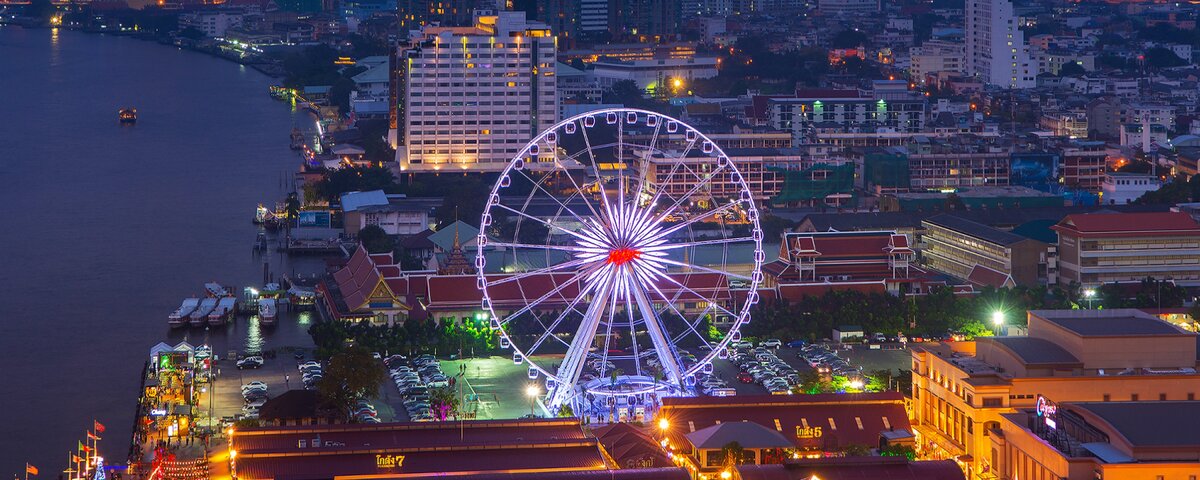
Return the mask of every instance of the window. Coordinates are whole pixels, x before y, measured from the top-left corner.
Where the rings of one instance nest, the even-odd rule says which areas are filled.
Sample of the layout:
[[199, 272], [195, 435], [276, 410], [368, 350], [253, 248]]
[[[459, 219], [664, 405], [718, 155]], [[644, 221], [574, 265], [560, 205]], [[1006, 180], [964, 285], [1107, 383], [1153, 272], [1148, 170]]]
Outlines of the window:
[[1105, 393], [1107, 394], [1103, 394], [1103, 400], [1104, 402], [1108, 402], [1111, 401], [1111, 397], [1110, 394]]
[[1131, 401], [1138, 401], [1139, 399], [1139, 395], [1136, 393], [1135, 393], [1131, 395]]
[[1167, 394], [1163, 393], [1160, 393], [1159, 395], [1159, 399], [1160, 401], [1164, 401], [1167, 400]]

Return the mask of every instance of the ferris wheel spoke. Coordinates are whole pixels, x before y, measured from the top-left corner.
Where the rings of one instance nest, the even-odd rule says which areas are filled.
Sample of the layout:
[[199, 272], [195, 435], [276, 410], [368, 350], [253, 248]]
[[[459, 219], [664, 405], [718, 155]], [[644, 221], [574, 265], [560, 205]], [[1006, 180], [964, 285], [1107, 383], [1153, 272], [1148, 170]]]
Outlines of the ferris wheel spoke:
[[521, 174], [531, 182], [535, 188], [543, 193], [548, 197], [555, 201], [562, 209], [566, 211], [580, 223], [584, 223], [584, 220], [576, 212], [561, 201], [557, 197], [546, 190], [540, 184], [541, 182], [535, 180], [522, 170], [518, 170]]
[[599, 325], [602, 312], [608, 302], [608, 298], [611, 294], [611, 286], [607, 283], [599, 283], [597, 289], [596, 295], [586, 311], [564, 358], [557, 371], [558, 384], [550, 397], [550, 405], [561, 405], [563, 401], [571, 397], [587, 357], [587, 353], [595, 338]]
[[663, 263], [684, 268], [694, 269], [709, 273], [712, 273], [742, 280], [751, 281], [753, 278], [742, 275], [718, 270], [685, 262], [681, 262], [665, 258], [659, 257], [656, 260]]
[[587, 133], [588, 128], [581, 119], [579, 122], [579, 129], [585, 142], [586, 150], [589, 156], [594, 174], [596, 178], [598, 188], [604, 209], [607, 214], [611, 215], [612, 209], [603, 184], [603, 178], [600, 172], [598, 163], [589, 137]]
[[517, 249], [521, 248], [525, 249], [554, 250], [572, 252], [591, 252], [591, 250], [575, 245], [564, 245], [548, 244], [540, 245], [517, 243], [488, 241], [488, 246], [504, 247]]
[[632, 288], [632, 294], [643, 316], [648, 335], [658, 355], [661, 367], [668, 378], [677, 385], [682, 386], [682, 371], [676, 357], [675, 352], [668, 343], [664, 325], [654, 309], [648, 296], [642, 288]]
[[[673, 196], [666, 192], [666, 186], [661, 186], [655, 190], [655, 194], [647, 204], [652, 206], [658, 202], [665, 193], [672, 202], [676, 199]], [[665, 182], [670, 182], [672, 178], [674, 178], [676, 172], [679, 166], [684, 163], [680, 161], [675, 161], [672, 165], [670, 170], [665, 178]], [[695, 144], [696, 140], [692, 140], [685, 148], [685, 155]]]
[[540, 223], [552, 229], [556, 229], [563, 232], [585, 241], [589, 240], [588, 239], [576, 232], [551, 222], [546, 221], [530, 215], [526, 213], [503, 204], [497, 204], [497, 206], [521, 216]]
[[546, 300], [559, 293], [565, 288], [570, 285], [579, 282], [590, 271], [584, 270], [575, 274], [565, 282], [557, 286], [533, 301], [530, 302], [522, 308], [508, 315], [501, 323], [501, 325], [507, 324], [509, 320], [516, 318], [525, 313], [530, 311], [537, 306]]
[[534, 342], [530, 348], [526, 350], [526, 355], [532, 355], [541, 345], [547, 338], [554, 337], [553, 332], [568, 315], [569, 313], [576, 312], [575, 308], [581, 299], [585, 298], [590, 291], [598, 284], [595, 281], [586, 285], [559, 316], [555, 319], [542, 335]]
[[665, 238], [671, 234], [699, 221], [714, 215], [717, 215], [733, 207], [737, 206], [740, 202], [732, 202], [700, 214], [694, 215], [690, 218], [680, 223], [660, 231], [656, 237], [660, 239]]
[[[601, 218], [601, 217], [593, 205], [591, 201], [587, 199], [587, 195], [585, 195], [583, 190], [568, 170], [564, 174], [571, 183], [580, 198], [588, 208], [588, 209], [592, 214], [594, 218]], [[557, 149], [555, 149], [556, 153], [555, 154], [556, 161], [558, 162]]]
[[[738, 315], [719, 305], [717, 303], [714, 299], [700, 293], [676, 280], [669, 275], [665, 275], [662, 277], [685, 291], [708, 303], [715, 308], [730, 316], [737, 317]], [[669, 301], [664, 296], [663, 297], [665, 301]], [[680, 298], [676, 295], [676, 299]]]
[[643, 252], [662, 251], [708, 245], [733, 243], [750, 241], [754, 241], [754, 237], [738, 237], [734, 238], [715, 239], [677, 243], [665, 243], [660, 245], [649, 247], [642, 248]]
[[588, 260], [582, 259], [577, 259], [547, 267], [542, 268], [504, 277], [493, 282], [490, 282], [486, 285], [489, 287], [523, 279], [531, 276], [544, 274], [563, 269], [579, 266], [588, 262]]
[[[710, 305], [697, 316], [694, 322], [688, 322], [686, 317], [680, 312], [672, 306], [675, 313], [683, 318], [683, 323], [688, 326], [690, 331], [696, 335], [703, 342], [709, 341], [696, 328], [706, 315], [707, 315], [714, 310], [710, 301]], [[685, 330], [673, 338], [673, 343], [678, 344], [687, 334], [689, 330]]]
[[716, 173], [724, 169], [722, 166], [718, 166], [704, 178], [700, 178], [698, 182], [686, 193], [678, 198], [672, 205], [659, 216], [658, 221], [663, 221], [681, 207], [684, 200], [688, 198], [691, 198], [707, 184]]

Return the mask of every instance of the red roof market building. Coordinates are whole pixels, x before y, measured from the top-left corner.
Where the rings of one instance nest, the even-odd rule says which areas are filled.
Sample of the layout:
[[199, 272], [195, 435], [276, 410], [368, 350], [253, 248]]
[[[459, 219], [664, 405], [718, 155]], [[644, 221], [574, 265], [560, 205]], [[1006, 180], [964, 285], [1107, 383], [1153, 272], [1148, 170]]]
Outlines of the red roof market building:
[[[448, 274], [429, 271], [404, 272], [389, 255], [367, 254], [365, 248], [359, 247], [343, 267], [333, 274], [333, 281], [322, 283], [320, 290], [325, 300], [325, 306], [331, 317], [346, 320], [369, 320], [390, 325], [411, 318], [422, 320], [429, 318], [438, 321], [474, 319], [483, 309], [483, 297], [475, 274]], [[489, 291], [489, 300], [498, 313], [518, 309], [544, 296], [539, 308], [560, 309], [570, 305], [583, 286], [571, 273], [546, 273], [530, 275], [516, 280], [493, 284]], [[674, 282], [662, 279], [656, 286], [665, 295], [676, 300], [676, 307], [682, 312], [703, 311], [709, 298], [715, 299], [731, 310], [732, 299], [727, 279], [724, 275], [704, 272], [679, 272], [669, 274]], [[511, 276], [506, 274], [489, 275], [489, 282]]]
[[669, 425], [666, 435], [673, 446], [688, 445], [686, 435], [715, 425], [733, 422], [751, 422], [778, 432], [791, 441], [795, 449], [815, 455], [839, 454], [846, 446], [855, 445], [878, 448], [886, 431], [889, 437], [905, 437], [897, 434], [911, 432], [902, 394], [895, 392], [879, 393], [792, 395], [755, 395], [724, 397], [665, 397], [656, 419], [666, 419]]
[[1103, 213], [1068, 215], [1051, 228], [1058, 233], [1058, 263], [1060, 284], [1076, 282], [1085, 286], [1094, 286], [1106, 283], [1139, 281], [1149, 276], [1161, 280], [1170, 279], [1182, 286], [1200, 286], [1200, 225], [1189, 214], [1180, 212], [1153, 212], [1149, 213]]
[[235, 431], [230, 440], [232, 472], [238, 480], [294, 480], [384, 478], [419, 478], [431, 476], [455, 478], [567, 478], [595, 479], [686, 478], [686, 473], [676, 468], [640, 472], [636, 470], [620, 475], [610, 473], [618, 468], [596, 438], [584, 431], [577, 418], [524, 420], [365, 424], [244, 428]]
[[763, 265], [764, 286], [775, 289], [779, 298], [794, 300], [806, 295], [820, 295], [830, 290], [855, 290], [864, 292], [900, 294], [907, 293], [921, 293], [934, 285], [942, 285], [946, 283], [913, 264], [915, 255], [907, 235], [889, 231], [855, 231], [851, 232], [789, 232], [784, 235], [777, 260]]

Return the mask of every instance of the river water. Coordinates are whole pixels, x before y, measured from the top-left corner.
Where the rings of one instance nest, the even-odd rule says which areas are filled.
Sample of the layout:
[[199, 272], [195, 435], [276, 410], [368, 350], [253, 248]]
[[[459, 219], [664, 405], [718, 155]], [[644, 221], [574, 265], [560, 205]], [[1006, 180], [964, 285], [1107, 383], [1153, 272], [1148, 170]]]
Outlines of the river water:
[[[283, 194], [282, 182], [297, 166], [297, 156], [288, 149], [288, 134], [293, 126], [312, 127], [312, 117], [271, 99], [267, 92], [271, 79], [253, 70], [219, 59], [145, 41], [75, 32], [0, 26], [0, 463], [0, 476], [21, 473], [26, 460], [40, 468], [42, 479], [55, 478], [66, 465], [66, 457], [96, 418], [108, 427], [100, 447], [104, 456], [123, 463], [127, 451], [141, 369], [151, 346], [162, 340], [203, 342], [204, 331], [170, 332], [165, 319], [184, 297], [202, 294], [202, 283], [213, 280], [238, 287], [262, 284], [264, 259], [275, 275], [314, 270], [313, 260], [290, 266], [277, 252], [256, 258], [251, 249], [257, 229], [250, 221], [256, 203], [271, 203]], [[305, 318], [284, 317], [274, 329], [259, 329], [255, 319], [243, 319], [210, 334], [217, 353], [261, 343], [267, 348], [306, 344]], [[123, 106], [136, 106], [140, 117], [136, 126], [119, 126], [116, 112]]]

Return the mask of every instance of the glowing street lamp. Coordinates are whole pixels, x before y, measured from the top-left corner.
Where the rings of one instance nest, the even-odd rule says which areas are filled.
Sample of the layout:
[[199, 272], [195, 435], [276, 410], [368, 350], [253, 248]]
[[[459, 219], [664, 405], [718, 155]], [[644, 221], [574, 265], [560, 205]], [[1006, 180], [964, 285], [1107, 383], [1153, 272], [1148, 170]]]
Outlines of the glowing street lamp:
[[997, 336], [1001, 335], [1000, 334], [1000, 330], [1004, 323], [1004, 314], [1001, 310], [996, 310], [992, 312], [992, 322]]
[[1085, 289], [1082, 293], [1085, 298], [1088, 302], [1088, 308], [1091, 309], [1092, 307], [1092, 303], [1093, 299], [1096, 295], [1096, 291], [1093, 289]]
[[540, 389], [535, 385], [530, 384], [526, 390], [526, 394], [530, 399], [530, 415], [533, 416], [535, 415], [535, 403], [537, 398], [540, 393]]
[[670, 427], [670, 423], [668, 419], [664, 418], [660, 418], [657, 423], [657, 425], [660, 430], [665, 432]]

